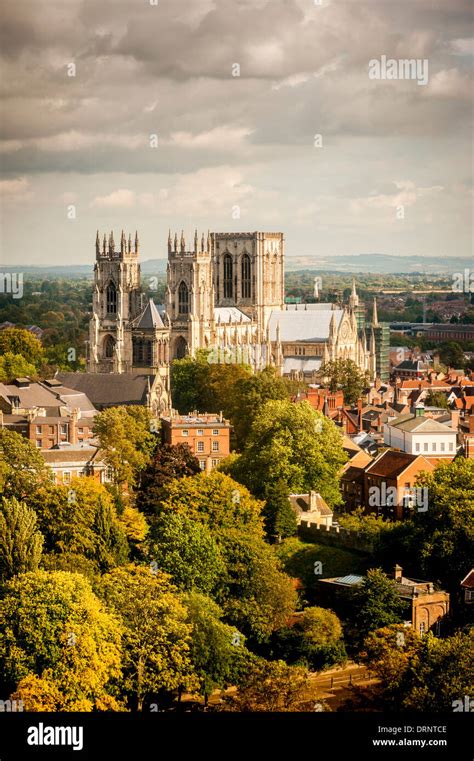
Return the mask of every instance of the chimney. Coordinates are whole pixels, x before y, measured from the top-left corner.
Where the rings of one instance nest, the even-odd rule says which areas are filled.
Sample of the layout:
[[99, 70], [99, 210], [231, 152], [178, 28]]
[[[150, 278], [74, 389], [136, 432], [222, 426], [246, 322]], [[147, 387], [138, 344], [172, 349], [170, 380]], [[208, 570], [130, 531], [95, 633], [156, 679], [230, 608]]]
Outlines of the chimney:
[[459, 426], [459, 416], [460, 414], [458, 410], [452, 410], [451, 413], [451, 429], [457, 431]]
[[311, 490], [309, 494], [309, 509], [311, 512], [317, 510], [317, 492], [313, 490]]
[[359, 398], [357, 403], [358, 413], [358, 418], [359, 432], [362, 432], [363, 430], [362, 408], [362, 399]]
[[71, 444], [77, 444], [77, 431], [78, 409], [74, 407], [71, 412], [70, 418], [69, 433], [69, 440]]
[[469, 417], [469, 433], [474, 433], [474, 414], [471, 414]]
[[394, 579], [397, 583], [401, 583], [402, 581], [402, 572], [403, 570], [401, 566], [397, 564], [394, 568]]

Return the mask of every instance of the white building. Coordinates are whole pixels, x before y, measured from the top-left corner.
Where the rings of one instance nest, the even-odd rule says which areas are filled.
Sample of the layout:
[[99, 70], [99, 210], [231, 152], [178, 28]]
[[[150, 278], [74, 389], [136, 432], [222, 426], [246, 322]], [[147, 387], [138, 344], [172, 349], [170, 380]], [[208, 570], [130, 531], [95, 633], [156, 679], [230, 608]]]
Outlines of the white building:
[[410, 454], [441, 458], [453, 458], [456, 454], [457, 432], [455, 428], [439, 422], [424, 415], [424, 407], [416, 408], [415, 413], [406, 414], [392, 420], [388, 420], [384, 427], [384, 444], [389, 447]]

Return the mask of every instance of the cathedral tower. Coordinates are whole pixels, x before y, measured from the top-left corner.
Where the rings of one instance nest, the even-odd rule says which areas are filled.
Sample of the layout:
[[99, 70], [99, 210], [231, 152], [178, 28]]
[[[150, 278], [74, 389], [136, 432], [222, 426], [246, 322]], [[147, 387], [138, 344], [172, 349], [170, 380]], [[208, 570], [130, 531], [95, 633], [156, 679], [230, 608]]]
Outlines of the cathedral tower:
[[198, 349], [209, 345], [210, 333], [213, 329], [214, 313], [214, 291], [212, 275], [211, 234], [198, 236], [196, 230], [192, 248], [187, 249], [183, 231], [178, 241], [177, 234], [168, 237], [168, 250], [166, 311], [170, 324], [170, 359], [183, 358], [187, 353], [193, 356]]
[[113, 232], [107, 238], [105, 234], [101, 243], [98, 231], [96, 238], [96, 262], [94, 268], [93, 314], [90, 326], [88, 368], [88, 372], [126, 372], [131, 369], [132, 343], [130, 323], [140, 312], [143, 306], [140, 281], [139, 246], [138, 236], [136, 233], [133, 245], [131, 235], [127, 238], [122, 230], [119, 249], [116, 250]]

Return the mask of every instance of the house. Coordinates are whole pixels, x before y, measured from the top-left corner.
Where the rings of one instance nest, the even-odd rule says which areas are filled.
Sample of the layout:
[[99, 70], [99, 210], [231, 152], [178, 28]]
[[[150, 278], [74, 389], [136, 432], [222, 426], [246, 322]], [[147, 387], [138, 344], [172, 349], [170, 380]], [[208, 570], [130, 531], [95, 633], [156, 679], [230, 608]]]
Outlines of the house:
[[94, 418], [97, 412], [85, 394], [66, 387], [54, 379], [42, 382], [33, 382], [28, 378], [18, 378], [11, 384], [0, 384], [0, 428], [7, 428], [27, 438], [38, 448], [44, 450], [66, 442], [73, 444], [87, 442], [93, 439]]
[[460, 423], [459, 428], [459, 432], [464, 456], [469, 459], [474, 459], [474, 408], [470, 415], [464, 418]]
[[388, 419], [384, 426], [384, 441], [385, 445], [409, 454], [422, 454], [426, 457], [438, 459], [453, 459], [457, 450], [457, 434], [456, 421], [453, 417], [452, 425], [449, 426], [425, 415], [424, 405], [419, 405], [411, 413], [392, 419]]
[[333, 515], [332, 511], [320, 494], [314, 491], [310, 491], [309, 494], [289, 494], [289, 500], [291, 505], [296, 514], [298, 526], [303, 522], [309, 525], [314, 524], [319, 527], [320, 525], [328, 527], [332, 526]]
[[426, 374], [429, 368], [428, 364], [420, 360], [407, 360], [404, 360], [393, 368], [393, 375], [401, 379], [407, 379], [411, 380], [416, 379], [422, 379]]
[[[393, 580], [397, 594], [407, 605], [407, 611], [411, 619], [405, 623], [421, 636], [431, 631], [435, 634], [439, 635], [449, 613], [450, 607], [450, 597], [448, 593], [442, 590], [438, 590], [432, 582], [403, 577], [403, 569], [397, 564], [394, 569]], [[349, 592], [362, 583], [365, 577], [355, 574], [351, 574], [341, 577], [321, 579], [317, 583], [324, 586], [331, 597], [337, 590]]]
[[179, 415], [174, 412], [171, 416], [160, 417], [163, 443], [174, 445], [181, 443], [186, 443], [199, 462], [201, 469], [208, 472], [217, 466], [230, 452], [230, 423], [222, 415], [194, 412], [187, 415]]
[[155, 416], [168, 411], [160, 405], [160, 401], [167, 396], [169, 390], [162, 388], [163, 380], [159, 374], [154, 375], [140, 372], [117, 373], [58, 372], [55, 377], [60, 381], [71, 388], [86, 394], [96, 409], [101, 410], [114, 406], [129, 405], [139, 405], [146, 406]]
[[414, 509], [425, 511], [427, 498], [426, 492], [422, 489], [415, 490], [417, 476], [421, 473], [434, 470], [435, 464], [421, 455], [415, 455], [400, 451], [386, 450], [377, 457], [372, 464], [366, 467], [364, 477], [364, 500], [366, 509], [384, 517], [399, 520], [411, 514]]
[[461, 582], [460, 586], [462, 591], [462, 600], [465, 605], [474, 605], [474, 568], [472, 568], [464, 578]]
[[[350, 463], [344, 468], [340, 482], [341, 490], [344, 501], [345, 509], [350, 512], [365, 506], [365, 469], [366, 465], [356, 466]], [[369, 458], [370, 463], [373, 458]]]
[[66, 443], [50, 448], [42, 453], [46, 463], [53, 471], [54, 479], [57, 484], [69, 484], [73, 478], [82, 477], [91, 477], [101, 483], [111, 482], [113, 478], [113, 471], [103, 460], [99, 448], [95, 446], [83, 445], [71, 445]]

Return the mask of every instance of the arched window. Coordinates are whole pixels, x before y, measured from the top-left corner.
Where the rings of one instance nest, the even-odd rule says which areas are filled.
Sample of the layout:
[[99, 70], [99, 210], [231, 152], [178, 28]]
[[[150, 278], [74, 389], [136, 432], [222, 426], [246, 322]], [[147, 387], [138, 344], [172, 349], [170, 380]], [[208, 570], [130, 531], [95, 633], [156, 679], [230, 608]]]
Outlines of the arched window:
[[224, 257], [224, 276], [223, 280], [224, 294], [224, 298], [233, 298], [233, 265], [231, 256], [227, 253]]
[[133, 364], [136, 366], [141, 366], [150, 367], [152, 364], [152, 342], [145, 339], [137, 338], [133, 340]]
[[117, 293], [115, 285], [111, 282], [107, 287], [106, 294], [106, 302], [107, 314], [116, 314], [117, 310]]
[[175, 357], [180, 360], [186, 356], [187, 348], [187, 343], [184, 337], [180, 336], [177, 340], [175, 346]]
[[186, 284], [183, 280], [179, 285], [178, 294], [178, 310], [179, 314], [185, 314], [189, 313], [189, 292]]
[[246, 254], [242, 257], [241, 268], [241, 288], [242, 298], [251, 298], [251, 268], [250, 257]]
[[115, 341], [112, 336], [108, 335], [105, 339], [104, 344], [104, 355], [106, 359], [112, 359], [114, 355]]

